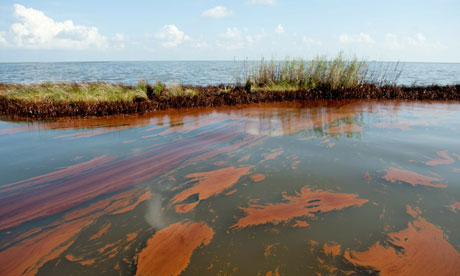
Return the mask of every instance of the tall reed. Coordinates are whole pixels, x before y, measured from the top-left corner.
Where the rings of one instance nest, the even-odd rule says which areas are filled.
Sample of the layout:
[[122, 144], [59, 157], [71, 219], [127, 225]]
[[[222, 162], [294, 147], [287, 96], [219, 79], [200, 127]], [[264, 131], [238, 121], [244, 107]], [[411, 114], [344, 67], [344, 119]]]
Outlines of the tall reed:
[[[330, 60], [325, 56], [318, 56], [310, 61], [302, 59], [295, 59], [287, 58], [283, 61], [277, 61], [273, 60], [267, 61], [264, 58], [256, 64], [244, 63], [244, 69], [246, 86], [251, 86], [257, 89], [266, 90], [274, 89], [277, 90], [285, 89], [289, 90], [298, 89], [312, 89], [321, 87], [327, 89], [344, 89], [356, 87], [366, 84], [384, 84], [393, 83], [397, 79], [390, 81], [386, 81], [390, 67], [388, 67], [384, 70], [369, 70], [369, 63], [354, 57], [347, 60], [341, 52], [336, 58]], [[393, 76], [400, 77], [397, 73], [397, 66], [395, 66]]]

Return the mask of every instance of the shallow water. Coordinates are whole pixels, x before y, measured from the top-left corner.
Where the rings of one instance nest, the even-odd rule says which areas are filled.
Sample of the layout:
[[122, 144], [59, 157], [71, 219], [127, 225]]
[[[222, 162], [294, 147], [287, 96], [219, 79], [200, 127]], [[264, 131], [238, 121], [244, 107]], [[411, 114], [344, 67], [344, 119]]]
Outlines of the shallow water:
[[284, 103], [251, 105], [235, 108], [200, 109], [158, 112], [150, 115], [64, 120], [35, 123], [0, 121], [0, 275], [167, 275], [315, 275], [369, 275], [373, 274], [456, 275], [460, 274], [460, 173], [460, 103], [389, 101], [321, 101], [306, 103]]
[[[33, 83], [51, 81], [90, 82], [99, 81], [136, 85], [140, 78], [151, 83], [160, 81], [172, 84], [207, 85], [234, 84], [244, 71], [245, 62], [229, 61], [145, 61], [141, 62], [61, 62], [39, 63], [0, 63], [0, 83]], [[386, 73], [385, 79], [389, 81], [395, 80], [398, 85], [429, 85], [433, 84], [448, 85], [460, 83], [460, 63], [434, 63], [412, 62], [391, 63], [387, 62], [369, 62], [369, 75], [380, 77]], [[248, 61], [246, 67], [256, 66], [258, 62]], [[399, 79], [395, 76], [400, 73]]]

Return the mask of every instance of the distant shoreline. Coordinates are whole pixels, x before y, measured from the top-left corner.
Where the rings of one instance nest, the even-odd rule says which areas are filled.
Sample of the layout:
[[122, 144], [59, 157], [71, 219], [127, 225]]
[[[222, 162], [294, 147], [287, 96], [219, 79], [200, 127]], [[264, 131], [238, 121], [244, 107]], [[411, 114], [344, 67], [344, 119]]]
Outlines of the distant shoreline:
[[[367, 84], [346, 88], [332, 88], [319, 86], [312, 89], [284, 89], [271, 87], [254, 89], [249, 86], [238, 85], [230, 86], [221, 85], [217, 86], [184, 86], [159, 89], [155, 86], [145, 84], [145, 87], [115, 85], [104, 83], [94, 83], [92, 84], [53, 84], [50, 89], [58, 88], [62, 89], [64, 85], [70, 86], [93, 85], [97, 88], [106, 87], [112, 88], [117, 87], [128, 92], [130, 99], [105, 99], [69, 100], [26, 98], [18, 98], [6, 96], [2, 91], [16, 87], [26, 87], [31, 85], [0, 84], [0, 115], [8, 118], [40, 120], [53, 119], [65, 117], [92, 117], [153, 112], [158, 110], [203, 107], [232, 106], [255, 103], [301, 101], [324, 100], [378, 99], [393, 100], [439, 100], [448, 101], [455, 100], [460, 101], [460, 84], [441, 86], [436, 85], [426, 86], [402, 86]], [[145, 88], [146, 94], [137, 93]]]

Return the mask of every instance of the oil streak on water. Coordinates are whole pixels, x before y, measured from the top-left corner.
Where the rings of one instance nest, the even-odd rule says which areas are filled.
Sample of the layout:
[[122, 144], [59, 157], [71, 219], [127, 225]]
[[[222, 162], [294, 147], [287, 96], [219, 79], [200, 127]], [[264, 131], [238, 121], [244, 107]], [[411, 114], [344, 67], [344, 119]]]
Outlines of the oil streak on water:
[[460, 103], [391, 101], [317, 101], [319, 102], [259, 104], [228, 108], [163, 111], [152, 114], [85, 119], [71, 119], [33, 123], [0, 120], [0, 275], [293, 275], [370, 275], [378, 272], [382, 275], [460, 275], [460, 269], [460, 140]]

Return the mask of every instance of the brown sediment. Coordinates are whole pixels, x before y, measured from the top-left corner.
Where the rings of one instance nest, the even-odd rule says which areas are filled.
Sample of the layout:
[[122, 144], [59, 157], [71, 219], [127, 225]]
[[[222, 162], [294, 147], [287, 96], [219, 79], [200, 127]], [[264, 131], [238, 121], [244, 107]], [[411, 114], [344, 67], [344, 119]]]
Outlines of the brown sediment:
[[439, 151], [441, 152], [437, 152], [437, 154], [440, 158], [430, 160], [424, 163], [429, 166], [443, 165], [447, 164], [451, 164], [455, 162], [447, 153], [447, 151]]
[[456, 275], [460, 274], [460, 253], [456, 251], [454, 247], [445, 240], [445, 235], [441, 229], [432, 224], [427, 221], [420, 215], [420, 211], [416, 211], [408, 205], [407, 210], [416, 219], [408, 224], [408, 228], [402, 230], [398, 232], [388, 234], [388, 242], [384, 243], [378, 242], [370, 247], [368, 251], [358, 252], [347, 249], [344, 255], [345, 259], [355, 266], [364, 267], [369, 267], [379, 272], [379, 275]]
[[460, 202], [455, 202], [448, 206], [451, 211], [457, 213], [457, 210], [460, 210]]
[[95, 263], [95, 260], [91, 259], [92, 260], [88, 260], [82, 261], [80, 263], [81, 265], [86, 266], [91, 265]]
[[155, 233], [155, 235], [147, 241], [147, 245], [139, 254], [136, 275], [179, 275], [188, 265], [194, 250], [202, 245], [205, 246], [209, 244], [215, 232], [203, 222], [198, 222], [182, 221], [171, 225]]
[[147, 200], [151, 197], [151, 193], [149, 190], [137, 198], [137, 200], [133, 203], [121, 209], [117, 210], [111, 214], [115, 214], [113, 215], [124, 213], [133, 210], [142, 202]]
[[132, 233], [130, 233], [126, 234], [126, 239], [128, 242], [134, 240], [138, 235], [138, 233], [136, 232]]
[[323, 248], [323, 252], [327, 255], [336, 256], [340, 255], [341, 251], [341, 247], [340, 245], [335, 243], [336, 242], [332, 242], [330, 246], [329, 243], [324, 243]]
[[286, 203], [260, 205], [252, 204], [247, 208], [241, 208], [247, 215], [239, 220], [232, 228], [243, 228], [251, 226], [269, 223], [276, 224], [287, 221], [293, 218], [304, 216], [311, 218], [315, 217], [317, 212], [323, 213], [343, 209], [347, 207], [360, 206], [369, 201], [365, 199], [358, 199], [356, 194], [351, 194], [335, 193], [319, 190], [313, 191], [308, 187], [303, 187], [300, 192], [293, 196], [283, 195], [283, 199], [287, 201]]
[[[214, 171], [197, 173], [190, 174], [185, 177], [192, 178], [192, 182], [198, 180], [199, 182], [195, 185], [175, 195], [172, 199], [173, 204], [182, 202], [192, 195], [199, 194], [198, 202], [202, 201], [215, 195], [219, 194], [225, 190], [231, 188], [239, 180], [241, 176], [246, 175], [252, 167], [243, 167], [241, 168], [230, 167], [219, 169]], [[192, 207], [190, 210], [194, 208]]]
[[277, 268], [273, 271], [269, 271], [264, 275], [267, 276], [280, 276], [279, 271], [279, 267], [275, 267]]
[[272, 153], [266, 155], [264, 159], [261, 161], [266, 161], [274, 159], [283, 153], [283, 150], [278, 150], [280, 151], [276, 151]]
[[80, 219], [58, 226], [53, 229], [37, 235], [31, 238], [25, 240], [1, 252], [0, 253], [0, 276], [19, 275], [35, 275], [40, 267], [47, 262], [57, 257], [73, 244], [74, 237], [84, 228], [94, 221], [91, 219]]
[[325, 133], [332, 134], [346, 133], [361, 132], [363, 128], [360, 126], [359, 126], [352, 124], [341, 124], [341, 125], [333, 127], [331, 127], [325, 130]]
[[[12, 245], [5, 246], [0, 253], [0, 268], [1, 266], [0, 275], [34, 275], [39, 268], [48, 261], [57, 258], [63, 252], [73, 244], [74, 240], [80, 232], [93, 223], [108, 210], [112, 210], [126, 206], [125, 198], [130, 199], [132, 195], [136, 193], [136, 189], [124, 192], [94, 203], [87, 207], [75, 210], [67, 214], [60, 220], [50, 225], [48, 229], [43, 229], [39, 228], [28, 232], [28, 235], [21, 235], [14, 238], [17, 243]], [[71, 255], [66, 255], [66, 258], [71, 261], [79, 261], [83, 258], [78, 258]]]
[[107, 249], [115, 247], [118, 243], [119, 241], [116, 242], [107, 244], [97, 250], [99, 254], [100, 253], [104, 253]]
[[328, 147], [331, 148], [335, 146], [335, 143], [328, 143]]
[[278, 243], [273, 243], [275, 244], [270, 244], [266, 246], [265, 245], [264, 252], [264, 256], [267, 257], [273, 255], [272, 249], [273, 251], [274, 247], [281, 245]]
[[231, 195], [237, 192], [237, 189], [234, 189], [230, 191], [224, 194], [227, 195], [225, 196]]
[[383, 178], [389, 182], [394, 183], [398, 181], [410, 184], [415, 187], [416, 185], [438, 188], [446, 188], [448, 185], [438, 184], [434, 184], [431, 182], [437, 182], [442, 179], [427, 176], [415, 173], [410, 171], [394, 168], [389, 168], [385, 170], [386, 174]]
[[310, 225], [307, 222], [299, 220], [296, 220], [295, 225], [294, 223], [293, 227], [301, 228], [302, 227], [306, 227]]
[[[200, 158], [200, 156], [222, 151], [222, 147], [214, 151], [209, 145], [227, 143], [231, 145], [229, 149], [244, 145], [252, 140], [250, 138], [242, 140], [238, 139], [238, 134], [228, 128], [215, 133], [211, 130], [207, 133], [184, 140], [177, 141], [156, 147], [134, 156], [119, 160], [113, 160], [108, 157], [101, 157], [84, 166], [84, 170], [80, 168], [80, 172], [76, 175], [73, 170], [64, 169], [57, 172], [21, 181], [18, 186], [8, 185], [0, 187], [0, 229], [6, 229], [36, 218], [55, 214], [76, 206], [104, 194], [112, 193], [135, 185], [145, 180], [164, 173], [169, 170], [176, 168], [191, 155]], [[18, 189], [19, 185], [24, 187], [33, 186], [26, 189]], [[8, 189], [9, 193], [2, 193]], [[232, 144], [237, 138], [238, 142]], [[236, 169], [237, 172], [244, 169]]]
[[78, 258], [70, 254], [69, 254], [65, 256], [66, 259], [73, 262], [79, 261], [83, 258], [80, 258], [82, 257]]
[[199, 203], [199, 201], [197, 201], [192, 203], [186, 204], [180, 204], [176, 205], [175, 210], [178, 213], [186, 213], [194, 209]]
[[111, 224], [109, 223], [105, 225], [99, 230], [99, 231], [90, 237], [90, 240], [94, 240], [99, 238], [105, 233], [106, 233], [109, 228], [110, 228]]
[[213, 163], [218, 166], [224, 165], [228, 162], [224, 161], [220, 161]]
[[406, 209], [407, 214], [408, 214], [414, 218], [416, 218], [421, 215], [421, 211], [418, 207], [412, 208], [409, 204], [408, 206], [407, 204]]
[[261, 174], [253, 174], [255, 175], [251, 175], [251, 179], [255, 182], [257, 182], [261, 181], [265, 179], [265, 175]]

